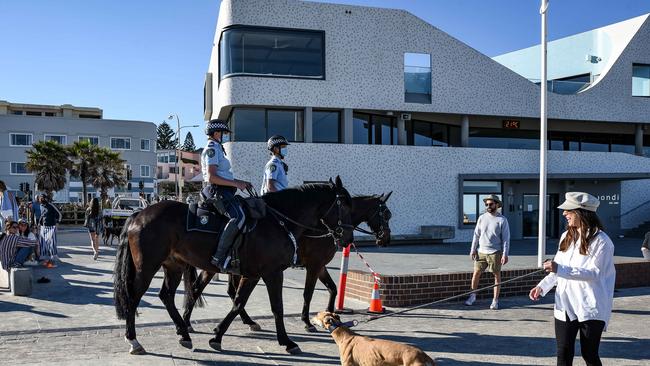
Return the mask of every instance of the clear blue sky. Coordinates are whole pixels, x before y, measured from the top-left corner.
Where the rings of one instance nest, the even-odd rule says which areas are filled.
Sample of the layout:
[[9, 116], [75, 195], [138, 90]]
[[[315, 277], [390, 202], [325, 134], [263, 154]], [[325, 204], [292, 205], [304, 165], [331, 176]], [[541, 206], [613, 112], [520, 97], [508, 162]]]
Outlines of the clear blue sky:
[[[203, 79], [208, 65], [218, 14], [219, 0], [64, 0], [3, 0], [1, 9], [0, 34], [0, 100], [24, 103], [87, 106], [103, 108], [105, 118], [140, 120], [159, 123], [171, 113], [178, 114], [182, 124], [203, 124]], [[539, 43], [539, 0], [329, 0], [336, 3], [405, 9], [485, 54], [493, 56]], [[549, 11], [549, 39], [555, 39], [596, 28], [650, 12], [650, 0], [551, 0]], [[201, 129], [191, 129], [198, 147], [206, 142]]]

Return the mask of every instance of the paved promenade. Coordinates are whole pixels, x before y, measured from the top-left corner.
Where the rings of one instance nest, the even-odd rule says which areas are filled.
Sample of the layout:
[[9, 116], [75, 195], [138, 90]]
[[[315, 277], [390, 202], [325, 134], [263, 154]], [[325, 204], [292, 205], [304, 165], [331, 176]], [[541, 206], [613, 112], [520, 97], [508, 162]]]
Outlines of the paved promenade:
[[[263, 285], [257, 287], [246, 309], [262, 325], [263, 331], [253, 333], [237, 319], [223, 338], [224, 353], [217, 353], [206, 344], [212, 336], [211, 330], [231, 306], [225, 291], [225, 282], [215, 281], [206, 289], [207, 306], [194, 311], [195, 329], [193, 351], [179, 346], [173, 325], [157, 295], [162, 277], [158, 274], [141, 303], [137, 323], [138, 338], [148, 352], [144, 357], [127, 355], [128, 346], [123, 341], [124, 323], [116, 319], [112, 301], [112, 270], [115, 248], [104, 248], [98, 261], [93, 261], [85, 232], [64, 231], [60, 234], [62, 265], [55, 269], [35, 268], [35, 278], [45, 275], [53, 281], [48, 284], [35, 284], [32, 297], [15, 297], [0, 289], [0, 365], [53, 364], [64, 365], [180, 365], [338, 365], [338, 349], [327, 332], [304, 333], [299, 315], [302, 304], [303, 270], [285, 271], [285, 321], [290, 337], [300, 345], [303, 354], [295, 356], [288, 355], [277, 343], [267, 295]], [[523, 297], [501, 299], [499, 311], [488, 310], [488, 301], [480, 301], [471, 307], [453, 303], [361, 324], [355, 330], [361, 334], [415, 344], [437, 360], [440, 365], [554, 365], [555, 346], [553, 332], [552, 297], [535, 304]], [[650, 333], [646, 325], [650, 315], [650, 287], [617, 290], [612, 321], [601, 345], [601, 354], [605, 365], [650, 365]], [[463, 246], [438, 245], [425, 247], [360, 248], [377, 271], [398, 274], [408, 266], [414, 272], [472, 268]], [[617, 260], [631, 260], [640, 246], [631, 240], [629, 244], [617, 243]], [[326, 305], [327, 293], [322, 285], [318, 285], [312, 304], [312, 311], [321, 309]], [[527, 264], [532, 255], [516, 252], [525, 246], [524, 242], [518, 249], [513, 249], [512, 266]], [[359, 310], [366, 308], [367, 304], [351, 300], [345, 306]], [[353, 268], [365, 268], [353, 254], [350, 261]], [[344, 320], [365, 319], [362, 314], [345, 315]], [[338, 264], [338, 256], [330, 265], [334, 275]], [[181, 307], [182, 296], [179, 290], [176, 306]], [[585, 365], [577, 357], [575, 365]], [[629, 245], [629, 254], [624, 250]]]

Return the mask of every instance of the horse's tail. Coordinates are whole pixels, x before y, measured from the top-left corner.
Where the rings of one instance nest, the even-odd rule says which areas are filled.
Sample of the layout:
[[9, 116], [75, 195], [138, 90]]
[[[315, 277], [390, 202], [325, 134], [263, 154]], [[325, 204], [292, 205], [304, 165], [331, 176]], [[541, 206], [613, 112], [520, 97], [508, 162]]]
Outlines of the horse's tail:
[[120, 241], [116, 257], [114, 272], [114, 302], [118, 319], [126, 319], [131, 308], [132, 301], [131, 297], [134, 272], [135, 267], [133, 261], [128, 239], [128, 227], [138, 213], [133, 213], [126, 221], [120, 235]]
[[198, 272], [196, 268], [190, 265], [186, 265], [183, 274], [185, 291], [184, 304], [184, 308], [187, 309], [193, 302], [195, 307], [203, 307], [205, 304], [205, 300], [201, 294], [197, 297], [194, 296], [193, 285], [196, 281], [198, 277]]

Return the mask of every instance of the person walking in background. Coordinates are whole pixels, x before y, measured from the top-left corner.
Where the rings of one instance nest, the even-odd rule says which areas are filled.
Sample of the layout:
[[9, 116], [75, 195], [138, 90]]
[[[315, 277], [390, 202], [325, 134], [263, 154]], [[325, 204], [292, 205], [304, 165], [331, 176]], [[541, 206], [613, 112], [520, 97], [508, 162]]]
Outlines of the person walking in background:
[[[498, 210], [501, 206], [501, 202], [498, 196], [494, 195], [489, 195], [483, 199], [487, 211], [479, 217], [477, 221], [470, 252], [470, 256], [474, 263], [474, 270], [471, 285], [471, 290], [477, 290], [481, 275], [486, 270], [493, 273], [496, 285], [501, 282], [500, 270], [502, 265], [505, 265], [508, 261], [508, 256], [510, 240], [510, 234], [508, 222], [504, 216], [500, 214]], [[493, 300], [489, 309], [496, 310], [499, 308], [498, 299], [499, 298], [500, 286], [495, 286], [493, 292]], [[476, 293], [471, 293], [465, 303], [466, 305], [470, 306], [476, 301]]]
[[641, 250], [642, 252], [643, 258], [647, 260], [650, 260], [650, 231], [648, 231], [645, 235], [644, 240], [642, 244]]
[[41, 213], [39, 221], [40, 229], [40, 249], [41, 259], [46, 267], [51, 268], [56, 266], [55, 262], [59, 261], [57, 246], [57, 237], [56, 233], [57, 229], [56, 224], [61, 221], [62, 216], [59, 210], [55, 206], [50, 203], [48, 198], [44, 195], [40, 195], [39, 200], [41, 208]]
[[93, 260], [97, 259], [99, 255], [99, 232], [101, 232], [101, 217], [99, 205], [99, 199], [95, 197], [91, 201], [86, 209], [84, 226], [88, 229], [89, 234], [91, 243], [91, 247], [93, 251]]
[[574, 353], [576, 335], [580, 333], [581, 354], [587, 365], [602, 365], [599, 355], [599, 346], [602, 333], [606, 328], [611, 315], [616, 274], [614, 263], [614, 245], [604, 230], [596, 211], [600, 203], [598, 199], [588, 193], [578, 192], [569, 192], [565, 194], [566, 201], [557, 208], [564, 210], [563, 215], [567, 221], [567, 231], [561, 235], [559, 248], [553, 261], [544, 262], [544, 270], [549, 273], [529, 294], [530, 299], [534, 301], [547, 294], [552, 288], [556, 286], [554, 312], [557, 349], [557, 365], [572, 365]]
[[6, 220], [10, 220], [15, 221], [19, 218], [18, 215], [18, 205], [15, 197], [13, 193], [9, 191], [4, 181], [0, 180], [0, 224], [4, 225]]

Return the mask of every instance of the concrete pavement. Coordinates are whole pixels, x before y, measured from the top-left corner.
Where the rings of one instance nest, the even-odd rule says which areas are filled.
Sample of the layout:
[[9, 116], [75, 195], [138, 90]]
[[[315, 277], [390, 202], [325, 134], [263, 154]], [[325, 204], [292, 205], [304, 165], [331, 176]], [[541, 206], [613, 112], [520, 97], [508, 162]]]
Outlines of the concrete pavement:
[[[103, 248], [99, 261], [93, 261], [85, 232], [65, 231], [59, 237], [63, 265], [55, 269], [35, 268], [35, 279], [45, 274], [53, 281], [48, 284], [35, 284], [32, 297], [14, 297], [0, 290], [0, 365], [39, 364], [87, 365], [92, 362], [98, 365], [302, 365], [338, 364], [338, 349], [327, 332], [304, 333], [300, 319], [304, 270], [285, 271], [285, 321], [290, 337], [300, 345], [304, 354], [289, 356], [275, 340], [275, 331], [264, 285], [257, 286], [246, 309], [263, 327], [263, 332], [252, 333], [237, 318], [224, 337], [222, 354], [214, 351], [206, 344], [212, 336], [211, 330], [230, 307], [225, 282], [215, 281], [206, 290], [207, 307], [194, 311], [195, 328], [199, 333], [193, 335], [194, 350], [187, 350], [178, 345], [173, 325], [157, 295], [161, 282], [160, 273], [155, 279], [139, 307], [140, 315], [136, 320], [139, 340], [148, 352], [144, 357], [127, 355], [128, 346], [123, 341], [124, 323], [116, 319], [112, 301], [112, 270], [115, 248]], [[555, 350], [551, 297], [535, 304], [523, 297], [501, 299], [499, 311], [488, 310], [489, 301], [479, 301], [470, 308], [456, 302], [361, 324], [355, 329], [360, 334], [415, 344], [437, 360], [440, 365], [516, 365], [553, 364]], [[650, 287], [617, 290], [612, 321], [601, 343], [601, 355], [605, 365], [650, 365], [650, 334], [646, 324], [650, 314]], [[431, 247], [361, 248], [365, 256], [378, 271], [402, 271], [404, 266], [413, 269], [462, 267], [468, 260], [464, 249], [442, 246]], [[328, 295], [322, 285], [318, 285], [312, 304], [312, 311], [324, 308]], [[347, 299], [346, 306], [358, 310], [367, 308], [367, 304]], [[513, 251], [512, 264], [529, 261]], [[345, 315], [344, 320], [367, 318], [361, 314]], [[330, 265], [334, 276], [338, 263], [338, 256]], [[365, 268], [359, 261], [351, 258], [351, 266]], [[182, 298], [180, 290], [176, 306], [181, 307]], [[575, 365], [585, 364], [577, 356]]]

